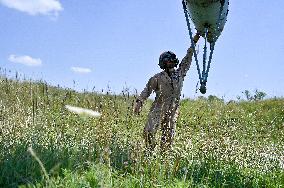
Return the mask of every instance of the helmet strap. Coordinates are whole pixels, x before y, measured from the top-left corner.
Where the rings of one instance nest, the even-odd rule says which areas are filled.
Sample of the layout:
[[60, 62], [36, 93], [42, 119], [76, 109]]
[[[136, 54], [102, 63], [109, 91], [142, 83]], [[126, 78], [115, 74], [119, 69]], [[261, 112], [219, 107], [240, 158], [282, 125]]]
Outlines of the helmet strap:
[[171, 76], [175, 69], [173, 68], [167, 68], [166, 66], [165, 71], [169, 76]]

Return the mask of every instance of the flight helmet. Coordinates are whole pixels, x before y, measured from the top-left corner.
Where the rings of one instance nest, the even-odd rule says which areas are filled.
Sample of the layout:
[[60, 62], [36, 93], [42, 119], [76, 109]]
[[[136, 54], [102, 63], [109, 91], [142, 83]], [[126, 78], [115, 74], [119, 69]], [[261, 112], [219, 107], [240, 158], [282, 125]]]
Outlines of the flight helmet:
[[175, 66], [176, 68], [179, 63], [179, 61], [174, 53], [170, 51], [165, 51], [167, 52], [163, 52], [160, 56], [159, 59], [159, 65], [161, 69], [165, 69], [166, 67], [166, 66], [165, 62], [169, 61], [173, 63], [174, 63], [174, 68]]

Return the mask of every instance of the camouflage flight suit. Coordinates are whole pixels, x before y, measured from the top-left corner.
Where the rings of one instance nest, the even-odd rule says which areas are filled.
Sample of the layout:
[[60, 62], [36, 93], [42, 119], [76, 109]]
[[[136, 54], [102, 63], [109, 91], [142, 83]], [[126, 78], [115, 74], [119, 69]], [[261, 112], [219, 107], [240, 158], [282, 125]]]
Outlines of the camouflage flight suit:
[[157, 74], [150, 78], [146, 86], [137, 99], [137, 103], [143, 103], [150, 95], [154, 91], [156, 94], [155, 100], [152, 105], [149, 112], [148, 116], [148, 120], [145, 126], [144, 131], [144, 136], [147, 148], [152, 150], [156, 147], [155, 138], [155, 134], [161, 125], [162, 134], [161, 145], [162, 150], [168, 149], [172, 145], [175, 130], [175, 126], [178, 115], [178, 111], [180, 98], [184, 79], [189, 68], [191, 64], [193, 51], [190, 47], [187, 51], [187, 55], [183, 58], [179, 66], [170, 76], [167, 72], [163, 71]]

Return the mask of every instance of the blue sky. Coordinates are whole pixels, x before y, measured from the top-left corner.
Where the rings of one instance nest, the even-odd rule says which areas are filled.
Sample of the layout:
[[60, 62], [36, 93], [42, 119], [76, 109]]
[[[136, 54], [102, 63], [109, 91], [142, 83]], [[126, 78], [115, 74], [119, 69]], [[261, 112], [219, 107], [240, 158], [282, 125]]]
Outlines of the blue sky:
[[[0, 42], [0, 67], [7, 70], [11, 70], [11, 75], [18, 72], [28, 78], [44, 80], [53, 85], [59, 85], [80, 90], [84, 89], [100, 91], [109, 87], [112, 92], [119, 93], [126, 87], [131, 91], [137, 89], [140, 93], [150, 77], [159, 72], [158, 61], [159, 56], [163, 51], [170, 50], [176, 53], [181, 60], [190, 44], [188, 33], [182, 7], [181, 0], [147, 0], [141, 1], [125, 0], [121, 1], [99, 0], [4, 0], [0, 0]], [[284, 26], [282, 22], [284, 18], [284, 1], [278, 0], [274, 1], [260, 0], [236, 1], [230, 1], [228, 20], [223, 32], [217, 41], [207, 84], [207, 92], [205, 96], [214, 95], [228, 99], [236, 99], [236, 96], [242, 96], [242, 91], [247, 90], [253, 91], [257, 89], [267, 93], [269, 97], [278, 96], [284, 96], [284, 66], [283, 62], [284, 54]], [[193, 62], [185, 81], [182, 93], [187, 97], [195, 97], [203, 95], [195, 91], [198, 78], [195, 63]], [[203, 40], [199, 40], [199, 48], [202, 49]]]

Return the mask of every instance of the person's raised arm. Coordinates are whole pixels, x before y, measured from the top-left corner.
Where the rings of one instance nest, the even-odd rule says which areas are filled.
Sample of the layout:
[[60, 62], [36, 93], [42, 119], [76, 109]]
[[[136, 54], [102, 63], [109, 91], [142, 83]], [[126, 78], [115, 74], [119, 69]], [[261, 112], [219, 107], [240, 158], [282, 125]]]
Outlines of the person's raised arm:
[[[182, 77], [185, 77], [187, 72], [189, 69], [191, 65], [193, 53], [194, 50], [193, 47], [189, 47], [191, 48], [188, 48], [186, 56], [183, 58], [179, 66], [178, 71], [181, 73]], [[200, 36], [198, 35], [200, 34], [196, 34], [194, 38], [194, 43], [196, 44], [198, 41]]]

